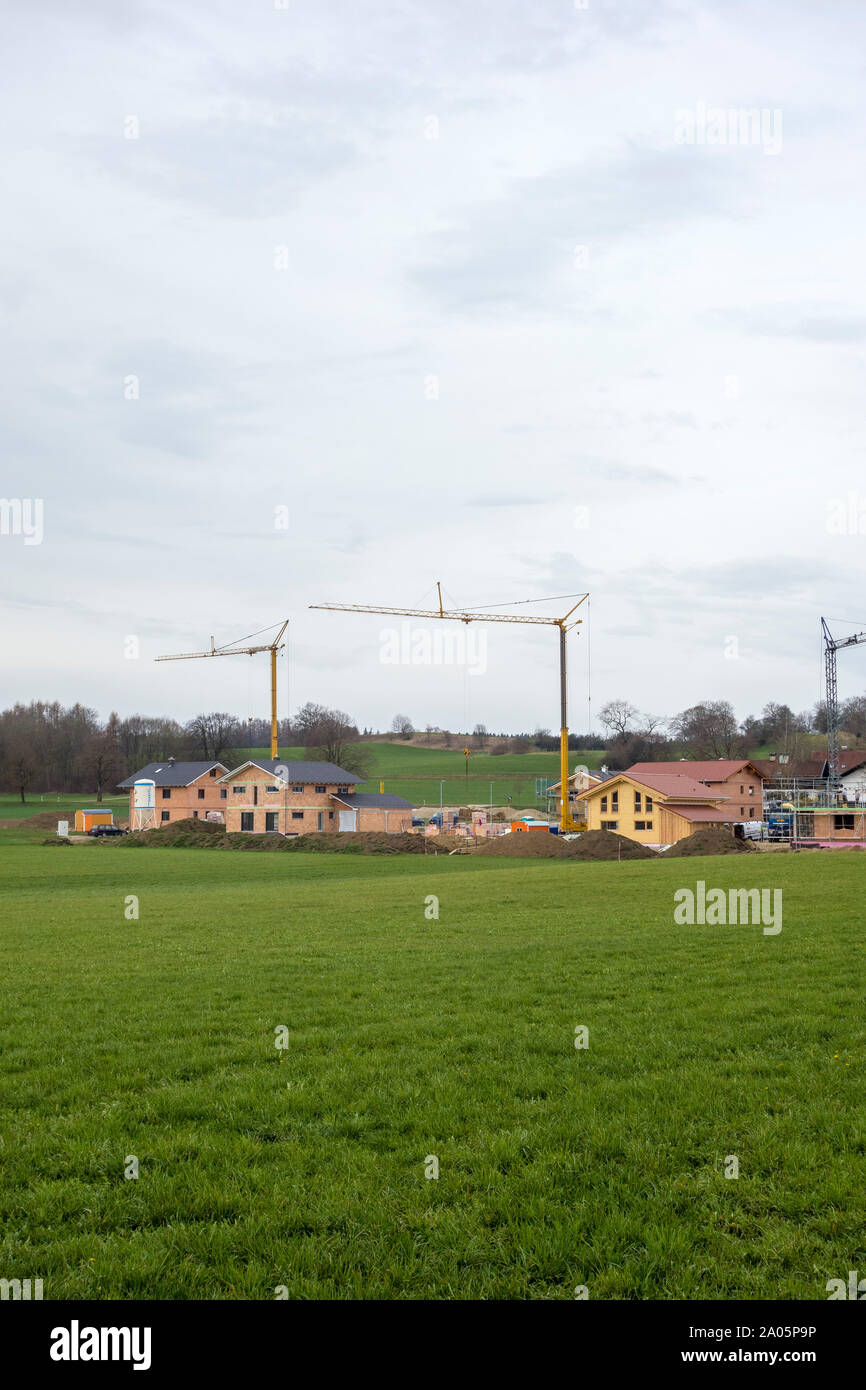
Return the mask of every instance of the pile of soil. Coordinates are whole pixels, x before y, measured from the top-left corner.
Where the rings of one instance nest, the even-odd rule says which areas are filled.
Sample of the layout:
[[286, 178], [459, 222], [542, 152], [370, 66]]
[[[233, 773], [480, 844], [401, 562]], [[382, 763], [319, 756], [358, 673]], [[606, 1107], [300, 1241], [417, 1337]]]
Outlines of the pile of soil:
[[597, 860], [616, 860], [657, 859], [658, 853], [647, 846], [611, 831], [597, 830], [583, 832], [577, 839], [563, 842], [567, 848], [570, 856], [578, 859]]
[[55, 835], [46, 838], [42, 841], [43, 845], [52, 845], [73, 847], [70, 839]]
[[403, 833], [366, 832], [318, 833], [288, 837], [276, 834], [227, 833], [223, 824], [191, 818], [170, 823], [163, 828], [97, 841], [117, 847], [199, 848], [251, 852], [302, 852], [375, 854], [426, 853], [447, 852], [456, 845], [453, 837], [435, 837], [431, 839]]
[[662, 853], [664, 857], [704, 856], [755, 852], [753, 844], [749, 841], [735, 837], [731, 832], [722, 828], [706, 826], [697, 830], [687, 837], [679, 841]]
[[636, 842], [610, 831], [584, 831], [578, 838], [566, 840], [544, 831], [516, 832], [486, 841], [479, 846], [476, 853], [483, 856], [591, 860], [627, 860], [653, 858], [657, 857], [654, 851]]
[[568, 858], [569, 843], [545, 831], [532, 831], [530, 832], [516, 832], [480, 841], [474, 852], [479, 856], [495, 858], [504, 857], [533, 858]]
[[59, 820], [67, 820], [71, 827], [74, 823], [74, 815], [67, 812], [51, 811], [37, 813], [27, 818], [8, 823], [22, 828], [55, 830]]
[[124, 836], [99, 838], [96, 843], [118, 847], [219, 847], [221, 841], [227, 838], [224, 825], [190, 817], [167, 824], [164, 828], [133, 832]]
[[314, 833], [292, 837], [269, 834], [257, 835], [237, 832], [225, 836], [225, 848], [247, 851], [341, 853], [370, 854], [428, 853], [428, 843], [423, 837], [404, 833], [356, 832]]

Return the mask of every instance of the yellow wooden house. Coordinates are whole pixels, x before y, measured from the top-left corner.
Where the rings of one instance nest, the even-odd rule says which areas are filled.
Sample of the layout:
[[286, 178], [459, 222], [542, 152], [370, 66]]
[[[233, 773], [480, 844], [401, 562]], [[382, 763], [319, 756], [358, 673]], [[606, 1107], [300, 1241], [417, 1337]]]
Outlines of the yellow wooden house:
[[588, 830], [607, 829], [654, 848], [673, 844], [705, 825], [730, 829], [738, 817], [730, 799], [685, 774], [673, 773], [641, 773], [639, 777], [625, 771], [599, 783], [582, 793]]

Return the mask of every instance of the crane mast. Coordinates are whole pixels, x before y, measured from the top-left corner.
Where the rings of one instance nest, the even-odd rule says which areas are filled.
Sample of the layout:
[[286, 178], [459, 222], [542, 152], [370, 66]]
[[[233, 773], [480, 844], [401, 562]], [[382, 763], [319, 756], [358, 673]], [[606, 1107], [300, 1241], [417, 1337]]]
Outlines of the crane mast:
[[153, 659], [160, 661], [207, 658], [243, 654], [252, 655], [263, 652], [270, 652], [271, 729], [270, 748], [270, 758], [275, 761], [279, 756], [278, 742], [277, 697], [277, 654], [285, 645], [282, 639], [288, 625], [288, 618], [283, 623], [272, 643], [244, 647], [233, 643], [220, 647], [215, 647], [213, 635], [210, 639], [211, 647], [209, 651], [184, 653], [159, 656]]
[[840, 784], [839, 757], [839, 726], [836, 655], [838, 651], [861, 643], [866, 642], [866, 631], [845, 638], [833, 639], [826, 621], [822, 616], [821, 621], [824, 643], [826, 704], [828, 745], [828, 789], [831, 800], [836, 801]]

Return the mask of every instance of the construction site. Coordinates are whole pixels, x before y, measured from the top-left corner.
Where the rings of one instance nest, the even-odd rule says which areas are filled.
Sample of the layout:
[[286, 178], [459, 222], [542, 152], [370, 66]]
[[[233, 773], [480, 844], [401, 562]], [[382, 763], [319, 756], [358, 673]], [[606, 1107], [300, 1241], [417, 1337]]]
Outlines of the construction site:
[[764, 821], [768, 838], [801, 849], [866, 848], [866, 784], [859, 773], [863, 764], [855, 759], [845, 759], [840, 745], [837, 653], [866, 642], [866, 631], [839, 638], [833, 636], [826, 619], [822, 618], [821, 625], [824, 648], [824, 668], [827, 724], [827, 758], [820, 774], [813, 777], [799, 775], [786, 776], [780, 767], [780, 775], [770, 777], [763, 785]]
[[[530, 853], [529, 842], [550, 834], [565, 840], [601, 831], [661, 853], [701, 832], [720, 833], [761, 848], [866, 848], [866, 754], [840, 744], [837, 654], [866, 642], [866, 632], [834, 637], [827, 620], [821, 619], [826, 720], [826, 752], [792, 763], [785, 754], [777, 758], [656, 761], [611, 770], [603, 763], [591, 769], [569, 752], [567, 635], [583, 621], [574, 615], [590, 599], [587, 593], [559, 596], [569, 606], [558, 616], [446, 607], [437, 582], [437, 607], [429, 609], [363, 604], [322, 603], [311, 608], [346, 613], [420, 619], [433, 624], [522, 624], [555, 629], [558, 640], [559, 778], [535, 776], [533, 796], [501, 792], [515, 780], [491, 776], [484, 801], [469, 795], [470, 746], [462, 748], [466, 782], [454, 799], [454, 779], [438, 778], [438, 798], [418, 794], [419, 781], [407, 772], [377, 776], [372, 785], [337, 764], [280, 754], [278, 730], [277, 656], [286, 646], [287, 618], [271, 640], [254, 642], [265, 630], [219, 647], [211, 636], [209, 649], [158, 656], [157, 662], [268, 654], [270, 681], [270, 756], [254, 753], [233, 767], [217, 761], [148, 764], [119, 785], [129, 796], [129, 829], [143, 832], [186, 820], [207, 820], [235, 833], [305, 837], [312, 833], [353, 832], [482, 841], [514, 837], [516, 853]], [[521, 606], [545, 600], [522, 600]]]

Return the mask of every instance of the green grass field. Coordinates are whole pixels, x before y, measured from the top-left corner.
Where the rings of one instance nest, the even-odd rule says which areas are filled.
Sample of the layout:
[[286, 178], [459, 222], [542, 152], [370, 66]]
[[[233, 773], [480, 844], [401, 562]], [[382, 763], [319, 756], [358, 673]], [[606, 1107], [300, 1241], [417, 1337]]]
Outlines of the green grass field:
[[[124, 852], [113, 845], [61, 849], [11, 842], [0, 834], [4, 1139], [0, 1151], [0, 1276], [44, 1278], [45, 1298], [270, 1299], [281, 1284], [296, 1298], [570, 1299], [585, 1284], [592, 1299], [826, 1299], [826, 1281], [866, 1267], [862, 857], [819, 854], [600, 864], [454, 858]], [[777, 937], [754, 927], [675, 926], [672, 893], [702, 877], [712, 886], [782, 887], [785, 925]], [[575, 1026], [589, 1027], [589, 1048], [574, 1048]], [[726, 1155], [738, 1155], [739, 1179], [724, 1177]], [[425, 919], [425, 898], [439, 897], [439, 920]], [[128, 894], [139, 897], [139, 920], [124, 917]], [[275, 1027], [289, 1029], [287, 1050], [275, 1049]], [[139, 1160], [138, 1180], [123, 1177], [131, 1156]], [[440, 1177], [424, 1177], [435, 1155]]]
[[[536, 778], [559, 781], [559, 753], [494, 754], [471, 750], [467, 778], [465, 757], [461, 746], [450, 750], [422, 748], [390, 743], [368, 743], [363, 745], [370, 759], [369, 789], [378, 790], [380, 780], [385, 780], [385, 789], [418, 804], [438, 805], [440, 800], [440, 781], [444, 781], [442, 792], [444, 804], [488, 803], [492, 791], [494, 804], [504, 804], [509, 795], [515, 807], [534, 806]], [[569, 765], [572, 769], [580, 763], [595, 769], [604, 761], [604, 750], [586, 750], [569, 754]], [[303, 748], [283, 748], [280, 755], [288, 760], [308, 757]], [[249, 749], [239, 756], [267, 757], [268, 749]]]
[[129, 805], [129, 795], [103, 796], [102, 804], [97, 802], [94, 793], [50, 793], [28, 792], [24, 804], [18, 795], [10, 793], [0, 793], [0, 819], [26, 819], [40, 812], [56, 813], [58, 819], [67, 818], [72, 821], [76, 809], [95, 807], [100, 804], [106, 809], [114, 810], [115, 819], [128, 817]]

